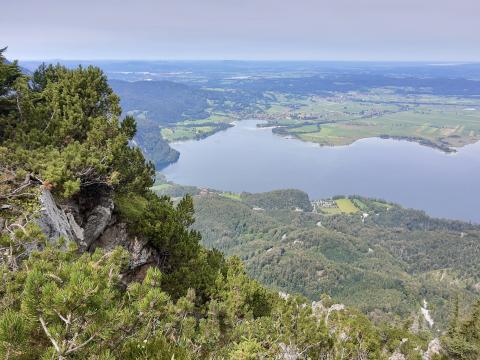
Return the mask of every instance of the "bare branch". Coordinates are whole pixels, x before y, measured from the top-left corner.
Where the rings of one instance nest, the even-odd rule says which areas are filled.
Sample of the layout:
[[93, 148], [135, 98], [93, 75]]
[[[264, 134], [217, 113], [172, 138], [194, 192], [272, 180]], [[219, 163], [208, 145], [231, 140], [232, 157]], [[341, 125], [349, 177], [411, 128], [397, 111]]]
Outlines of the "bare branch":
[[58, 344], [57, 342], [50, 333], [43, 318], [39, 316], [39, 320], [45, 333], [53, 345], [56, 351], [60, 354], [61, 354], [61, 349]]
[[54, 311], [64, 323], [68, 325], [69, 323], [70, 325], [70, 319], [68, 318], [63, 317], [57, 310], [54, 310]]
[[93, 334], [91, 337], [81, 344], [73, 348], [71, 348], [65, 352], [65, 355], [67, 355], [76, 351], [82, 348], [92, 341], [96, 335], [97, 334]]

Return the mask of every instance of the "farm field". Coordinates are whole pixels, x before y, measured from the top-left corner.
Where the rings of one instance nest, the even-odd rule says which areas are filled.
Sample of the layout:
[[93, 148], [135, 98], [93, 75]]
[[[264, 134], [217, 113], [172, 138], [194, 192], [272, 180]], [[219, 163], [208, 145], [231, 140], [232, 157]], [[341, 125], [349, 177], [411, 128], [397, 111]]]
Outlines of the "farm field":
[[[332, 200], [334, 207], [330, 206], [326, 207], [321, 205], [316, 206], [316, 211], [328, 215], [349, 214], [353, 214], [358, 212], [360, 207], [361, 206], [365, 207], [365, 205], [361, 203], [361, 201], [357, 199], [342, 198], [338, 199]], [[316, 203], [321, 203], [317, 201]]]
[[162, 136], [166, 141], [170, 142], [202, 139], [219, 131], [227, 129], [235, 119], [233, 117], [222, 114], [211, 114], [208, 118], [202, 119], [189, 119], [161, 129]]
[[277, 126], [274, 132], [280, 135], [292, 136], [304, 141], [314, 142], [326, 146], [348, 145], [360, 139], [373, 137], [394, 138], [413, 141], [448, 152], [455, 151], [455, 148], [480, 141], [480, 100], [433, 96], [403, 96], [388, 93], [385, 89], [376, 92], [339, 94], [328, 97], [310, 97], [302, 98], [278, 96], [279, 102], [266, 111], [267, 126]]
[[173, 187], [173, 185], [166, 183], [162, 183], [152, 186], [151, 189], [153, 191], [164, 191], [168, 189]]
[[219, 194], [219, 195], [229, 199], [234, 200], [241, 201], [241, 197], [240, 194], [233, 193], [229, 192], [223, 192]]
[[337, 205], [343, 214], [344, 213], [350, 214], [355, 213], [359, 211], [357, 207], [354, 205], [350, 199], [344, 198], [345, 199], [340, 199], [336, 200]]

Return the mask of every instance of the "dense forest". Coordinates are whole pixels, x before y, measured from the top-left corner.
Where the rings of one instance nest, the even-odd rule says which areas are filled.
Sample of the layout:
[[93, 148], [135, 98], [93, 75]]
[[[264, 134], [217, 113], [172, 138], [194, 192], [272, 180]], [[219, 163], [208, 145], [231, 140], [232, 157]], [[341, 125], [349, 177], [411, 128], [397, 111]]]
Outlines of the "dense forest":
[[336, 303], [326, 295], [315, 303], [299, 295], [280, 294], [263, 286], [248, 276], [239, 257], [225, 258], [218, 250], [201, 247], [201, 233], [191, 228], [194, 222], [193, 200], [189, 195], [174, 203], [167, 195], [159, 197], [150, 190], [154, 180], [154, 166], [145, 160], [141, 150], [134, 143], [137, 125], [133, 116], [122, 117], [119, 97], [113, 92], [101, 70], [92, 66], [69, 69], [62, 66], [41, 66], [31, 75], [24, 74], [15, 62], [6, 62], [3, 48], [0, 53], [0, 359], [389, 359], [409, 359], [434, 358], [477, 359], [480, 355], [480, 305], [474, 305], [465, 317], [457, 302], [453, 303], [450, 325], [439, 341], [428, 331], [411, 331], [405, 323], [384, 323], [375, 325], [359, 311]]
[[129, 82], [118, 80], [110, 80], [109, 83], [113, 90], [120, 96], [122, 108], [129, 110], [148, 110], [149, 116], [158, 123], [174, 123], [189, 117], [198, 118], [205, 118], [209, 116], [206, 111], [208, 107], [208, 98], [204, 91], [186, 85], [168, 81], [143, 81]]
[[[291, 191], [276, 191], [269, 193], [251, 194], [245, 199], [242, 193], [238, 199], [213, 194], [195, 197], [196, 221], [194, 228], [202, 232], [204, 245], [222, 250], [226, 254], [239, 256], [245, 261], [248, 272], [263, 283], [287, 292], [299, 292], [313, 300], [318, 300], [324, 292], [335, 300], [359, 308], [373, 319], [394, 321], [398, 318], [418, 323], [421, 304], [425, 298], [431, 306], [436, 329], [444, 329], [449, 320], [450, 301], [459, 294], [465, 303], [471, 303], [478, 296], [480, 283], [478, 261], [479, 255], [480, 227], [466, 223], [431, 218], [420, 211], [404, 209], [396, 205], [359, 197], [355, 200], [363, 206], [361, 213], [329, 215], [308, 211], [298, 211], [303, 208], [308, 195], [297, 196], [294, 203]], [[258, 202], [267, 203], [266, 198], [277, 206], [260, 207]]]

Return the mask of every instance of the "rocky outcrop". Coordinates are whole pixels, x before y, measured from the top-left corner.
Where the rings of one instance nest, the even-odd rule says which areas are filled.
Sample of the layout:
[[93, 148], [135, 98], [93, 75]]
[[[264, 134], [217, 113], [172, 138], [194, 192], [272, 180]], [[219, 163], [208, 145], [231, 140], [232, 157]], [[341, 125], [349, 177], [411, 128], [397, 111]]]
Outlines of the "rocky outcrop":
[[87, 249], [102, 235], [109, 224], [111, 223], [114, 206], [113, 200], [109, 197], [101, 197], [98, 204], [88, 213], [85, 224], [84, 229], [84, 236], [86, 244]]
[[405, 356], [401, 353], [397, 351], [393, 353], [392, 356], [389, 357], [389, 360], [406, 360]]
[[156, 263], [158, 259], [158, 255], [155, 249], [148, 245], [148, 241], [137, 237], [130, 237], [127, 231], [127, 226], [124, 222], [119, 222], [109, 226], [108, 226], [101, 236], [90, 246], [90, 250], [93, 250], [97, 248], [102, 248], [106, 250], [111, 250], [118, 246], [122, 246], [128, 250], [130, 254], [130, 260], [129, 269], [134, 270], [150, 264]]
[[280, 354], [277, 357], [277, 359], [282, 360], [295, 360], [299, 359], [303, 355], [295, 347], [287, 345], [283, 343], [280, 343], [279, 346], [280, 350]]
[[430, 360], [432, 359], [434, 355], [440, 354], [442, 352], [442, 348], [440, 340], [437, 337], [429, 342], [427, 351], [425, 352], [423, 356], [423, 360]]
[[[67, 240], [76, 242], [81, 250], [87, 250], [104, 232], [108, 226], [112, 224], [114, 205], [112, 198], [107, 194], [100, 195], [96, 198], [90, 198], [82, 204], [78, 204], [72, 201], [58, 206], [50, 191], [46, 189], [42, 189], [40, 197], [41, 210], [37, 222], [40, 226], [47, 237], [49, 241], [55, 241], [61, 237]], [[88, 206], [84, 205], [88, 202]]]
[[127, 224], [118, 220], [114, 213], [114, 203], [109, 192], [98, 192], [96, 196], [87, 195], [79, 198], [75, 201], [71, 200], [59, 206], [48, 189], [42, 189], [40, 199], [41, 209], [37, 221], [50, 242], [56, 242], [61, 238], [76, 243], [81, 251], [94, 251], [97, 247], [109, 251], [121, 245], [130, 252], [130, 261], [127, 278], [131, 279], [141, 277], [141, 273], [145, 272], [147, 267], [158, 262], [158, 252], [149, 245], [147, 239], [142, 239], [136, 236], [129, 236], [127, 229]]
[[58, 207], [52, 195], [49, 190], [43, 189], [41, 192], [39, 200], [40, 200], [41, 207], [39, 216], [36, 222], [39, 225], [49, 241], [57, 241], [60, 237], [67, 241], [73, 241], [80, 245], [84, 242], [84, 231], [77, 223], [71, 214], [67, 215], [64, 210]]

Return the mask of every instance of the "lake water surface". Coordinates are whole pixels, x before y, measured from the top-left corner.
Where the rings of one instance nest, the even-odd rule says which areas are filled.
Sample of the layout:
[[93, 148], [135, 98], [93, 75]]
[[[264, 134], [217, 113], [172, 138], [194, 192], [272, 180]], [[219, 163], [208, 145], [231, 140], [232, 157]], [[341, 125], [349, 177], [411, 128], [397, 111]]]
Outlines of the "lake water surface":
[[315, 144], [273, 135], [270, 128], [256, 128], [257, 120], [246, 120], [240, 122], [234, 127], [199, 141], [188, 141], [171, 145], [181, 153], [179, 160], [162, 171], [169, 180], [176, 183], [236, 192], [262, 192], [277, 189], [295, 188], [306, 191], [313, 200], [341, 194], [348, 195], [357, 194], [396, 202], [406, 207], [422, 209], [433, 216], [471, 221], [480, 223], [480, 142], [460, 148], [457, 153], [449, 154], [410, 142], [373, 138], [360, 140], [349, 146], [333, 147], [321, 147]]

